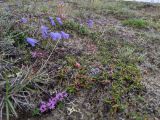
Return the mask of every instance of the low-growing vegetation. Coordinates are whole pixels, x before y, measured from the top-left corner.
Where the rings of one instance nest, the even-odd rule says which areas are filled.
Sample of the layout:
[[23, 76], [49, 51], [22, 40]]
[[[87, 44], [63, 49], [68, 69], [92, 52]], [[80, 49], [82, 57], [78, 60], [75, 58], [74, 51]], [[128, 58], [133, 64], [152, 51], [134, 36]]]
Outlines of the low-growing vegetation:
[[141, 19], [127, 19], [129, 20], [125, 20], [124, 19], [123, 24], [126, 25], [137, 28], [145, 28], [149, 25], [148, 24], [145, 20]]
[[[147, 76], [150, 73], [154, 72], [157, 79], [159, 68], [159, 41], [159, 25], [158, 16], [151, 13], [142, 13], [143, 9], [155, 7], [160, 9], [160, 5], [155, 5], [142, 3], [128, 2], [107, 2], [102, 0], [88, 1], [48, 1], [43, 0], [37, 1], [32, 1], [21, 0], [17, 1], [9, 1], [0, 3], [0, 82], [0, 119], [13, 120], [31, 119], [32, 120], [59, 120], [57, 119], [91, 120], [108, 119], [149, 120], [153, 118], [157, 119], [160, 117], [158, 92], [154, 90], [150, 91], [151, 84], [145, 82], [146, 75], [149, 80], [151, 75]], [[151, 100], [156, 96], [158, 98], [154, 101]], [[150, 93], [157, 94], [154, 96]]]

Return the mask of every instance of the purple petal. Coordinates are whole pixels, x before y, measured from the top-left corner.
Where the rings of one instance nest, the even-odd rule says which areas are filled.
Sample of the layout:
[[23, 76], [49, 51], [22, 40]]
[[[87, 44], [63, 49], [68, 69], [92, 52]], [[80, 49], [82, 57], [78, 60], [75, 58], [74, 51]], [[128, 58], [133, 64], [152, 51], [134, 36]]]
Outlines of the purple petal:
[[27, 18], [21, 18], [21, 22], [23, 23], [27, 23], [28, 22]]
[[87, 24], [88, 22], [88, 27], [91, 28], [93, 28], [93, 24], [94, 24], [93, 20], [88, 20]]
[[42, 102], [39, 109], [41, 112], [42, 113], [46, 111], [47, 110], [47, 106], [46, 103]]
[[53, 99], [52, 97], [52, 101], [56, 103], [58, 102], [55, 96]]
[[61, 25], [63, 25], [63, 23], [60, 17], [56, 17], [57, 22]]
[[51, 32], [50, 35], [53, 41], [54, 39], [54, 41], [62, 39], [62, 37], [60, 33], [56, 32], [54, 33], [55, 32]]
[[67, 92], [62, 92], [63, 96], [63, 97], [67, 97], [68, 96]]
[[36, 46], [34, 45], [38, 43], [38, 41], [36, 39], [30, 38], [26, 38], [26, 40], [32, 47]]
[[59, 101], [60, 99], [60, 101], [63, 100], [63, 94], [62, 93], [58, 93], [55, 98]]
[[57, 102], [56, 101], [52, 101], [52, 100], [51, 98], [47, 104], [48, 108], [50, 109], [54, 109], [56, 105]]
[[51, 23], [52, 26], [56, 26], [56, 25], [52, 17], [49, 17], [49, 19]]
[[69, 39], [69, 34], [65, 33], [66, 32], [61, 31], [62, 38], [65, 39]]
[[44, 26], [41, 26], [41, 30], [42, 36], [45, 40], [48, 36], [48, 27]]

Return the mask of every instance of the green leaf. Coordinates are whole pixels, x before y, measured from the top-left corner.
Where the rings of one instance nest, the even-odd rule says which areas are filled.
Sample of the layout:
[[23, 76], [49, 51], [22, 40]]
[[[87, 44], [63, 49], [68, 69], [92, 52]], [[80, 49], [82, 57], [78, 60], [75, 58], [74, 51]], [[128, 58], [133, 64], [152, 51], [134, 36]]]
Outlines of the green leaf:
[[13, 105], [10, 100], [7, 100], [9, 106], [12, 112], [15, 116], [16, 117], [18, 117], [17, 113]]
[[7, 101], [6, 102], [6, 112], [7, 120], [9, 120], [9, 109]]

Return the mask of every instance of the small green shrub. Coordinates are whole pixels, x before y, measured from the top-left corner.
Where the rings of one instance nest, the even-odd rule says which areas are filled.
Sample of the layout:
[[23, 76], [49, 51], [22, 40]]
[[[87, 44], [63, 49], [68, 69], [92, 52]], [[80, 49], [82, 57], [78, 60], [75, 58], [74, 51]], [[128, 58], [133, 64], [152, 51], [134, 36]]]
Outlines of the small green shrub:
[[129, 20], [125, 20], [122, 22], [124, 26], [125, 25], [130, 26], [136, 28], [146, 28], [148, 24], [147, 21], [146, 21], [142, 19], [127, 19]]
[[14, 45], [17, 47], [19, 47], [23, 48], [27, 45], [25, 39], [27, 37], [26, 33], [21, 32], [18, 31], [14, 32], [10, 35], [13, 36], [14, 41]]
[[90, 32], [88, 28], [73, 21], [69, 21], [65, 22], [63, 26], [65, 30], [66, 29], [67, 29], [75, 32], [79, 34], [80, 35], [85, 36], [89, 35]]
[[32, 112], [32, 116], [35, 116], [40, 115], [40, 110], [37, 108], [35, 108]]
[[76, 92], [76, 88], [73, 86], [68, 86], [67, 88], [67, 92], [70, 93], [75, 93]]
[[64, 103], [61, 101], [60, 101], [57, 106], [60, 110], [61, 109], [64, 107]]

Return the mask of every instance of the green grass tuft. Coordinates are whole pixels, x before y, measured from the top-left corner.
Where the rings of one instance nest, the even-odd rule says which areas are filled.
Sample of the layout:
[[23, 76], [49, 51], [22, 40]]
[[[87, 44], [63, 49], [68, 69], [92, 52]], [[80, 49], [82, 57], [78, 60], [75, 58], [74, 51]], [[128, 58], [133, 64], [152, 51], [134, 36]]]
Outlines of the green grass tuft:
[[136, 28], [146, 28], [148, 26], [148, 22], [142, 19], [127, 19], [129, 20], [125, 20], [122, 22], [124, 26], [125, 25], [130, 26]]

